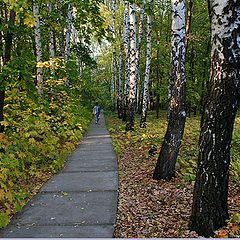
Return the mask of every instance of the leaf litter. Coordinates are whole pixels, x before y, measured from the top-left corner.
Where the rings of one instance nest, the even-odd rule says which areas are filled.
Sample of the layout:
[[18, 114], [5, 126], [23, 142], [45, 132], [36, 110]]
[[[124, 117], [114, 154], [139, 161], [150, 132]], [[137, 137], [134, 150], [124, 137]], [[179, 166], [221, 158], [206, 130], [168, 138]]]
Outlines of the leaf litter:
[[[113, 140], [114, 146], [117, 146], [119, 174], [119, 197], [117, 219], [114, 235], [117, 238], [163, 238], [167, 237], [176, 238], [195, 238], [199, 237], [197, 233], [189, 230], [189, 225], [191, 213], [192, 199], [194, 184], [193, 180], [186, 181], [181, 171], [177, 171], [175, 178], [168, 182], [163, 180], [157, 181], [152, 179], [152, 175], [154, 170], [157, 159], [158, 151], [150, 155], [151, 145], [145, 145], [140, 147], [124, 132], [123, 127], [117, 127], [120, 123], [113, 119], [108, 117], [108, 122], [111, 126], [110, 130]], [[235, 183], [231, 181], [229, 191], [229, 213], [234, 214], [240, 210], [239, 206], [240, 198], [240, 187]], [[216, 232], [216, 237], [237, 237], [240, 233], [240, 223], [232, 222], [230, 219], [230, 224]]]

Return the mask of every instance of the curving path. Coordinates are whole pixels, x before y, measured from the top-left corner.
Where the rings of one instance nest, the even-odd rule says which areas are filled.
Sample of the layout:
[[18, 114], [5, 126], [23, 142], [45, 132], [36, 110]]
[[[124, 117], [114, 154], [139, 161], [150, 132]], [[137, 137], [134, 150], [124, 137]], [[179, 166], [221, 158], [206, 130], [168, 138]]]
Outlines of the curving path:
[[42, 188], [39, 194], [34, 197], [24, 208], [21, 212], [14, 217], [8, 227], [0, 231], [0, 237], [17, 237], [21, 238], [32, 237], [40, 238], [49, 237], [81, 238], [90, 237], [94, 238], [101, 237], [113, 237], [114, 225], [116, 220], [118, 179], [116, 155], [113, 150], [112, 141], [106, 128], [104, 117], [102, 115], [99, 124], [92, 123], [83, 140], [69, 158], [63, 171], [50, 179]]

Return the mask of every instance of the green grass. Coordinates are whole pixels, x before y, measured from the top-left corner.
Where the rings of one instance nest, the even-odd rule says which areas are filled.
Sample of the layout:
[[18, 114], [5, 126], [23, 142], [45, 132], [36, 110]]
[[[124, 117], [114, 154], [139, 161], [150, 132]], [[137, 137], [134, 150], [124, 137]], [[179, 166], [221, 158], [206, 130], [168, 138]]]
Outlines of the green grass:
[[[148, 152], [151, 149], [156, 149], [152, 157], [152, 161], [156, 161], [165, 133], [167, 126], [166, 112], [161, 112], [159, 119], [156, 119], [155, 114], [150, 112], [147, 121], [147, 128], [140, 128], [139, 125], [140, 119], [139, 115], [136, 115], [135, 126], [135, 131], [129, 133], [125, 133], [125, 124], [115, 115], [108, 115], [107, 119], [109, 131], [112, 135], [114, 144], [117, 154], [121, 155], [124, 151], [124, 145], [132, 143], [136, 150], [141, 149]], [[183, 138], [178, 158], [176, 167], [182, 178], [185, 181], [194, 181], [197, 163], [198, 153], [198, 145], [200, 130], [200, 115], [195, 117], [187, 118]], [[231, 154], [230, 176], [232, 181], [240, 181], [240, 117], [237, 117], [236, 120], [233, 135]], [[126, 138], [122, 142], [121, 138]]]

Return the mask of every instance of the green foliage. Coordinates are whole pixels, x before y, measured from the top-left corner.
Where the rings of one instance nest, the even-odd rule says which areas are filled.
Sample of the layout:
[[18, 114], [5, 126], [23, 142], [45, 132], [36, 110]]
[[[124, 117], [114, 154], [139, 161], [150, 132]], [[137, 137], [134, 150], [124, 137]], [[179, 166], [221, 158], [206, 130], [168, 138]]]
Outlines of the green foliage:
[[[66, 158], [81, 138], [91, 119], [91, 109], [94, 102], [103, 98], [101, 93], [103, 86], [99, 87], [99, 82], [92, 80], [92, 73], [97, 65], [90, 47], [93, 42], [101, 42], [106, 36], [109, 30], [101, 13], [103, 6], [103, 1], [89, 1], [85, 0], [77, 1], [63, 1], [63, 5], [59, 1], [51, 0], [53, 11], [49, 12], [49, 1], [34, 1], [40, 6], [42, 54], [44, 61], [36, 63], [36, 54], [34, 34], [35, 20], [33, 14], [32, 1], [20, 0], [5, 1], [0, 1], [1, 12], [0, 17], [0, 56], [4, 55], [7, 39], [7, 34], [12, 34], [11, 60], [6, 63], [0, 60], [0, 90], [5, 89], [4, 118], [0, 123], [5, 126], [4, 133], [0, 134], [0, 227], [4, 227], [9, 221], [10, 216], [20, 210], [23, 206], [49, 176], [62, 168]], [[60, 45], [65, 41], [64, 32], [67, 26], [67, 15], [69, 3], [73, 4], [75, 11], [73, 24], [77, 40], [71, 44], [71, 54], [69, 62], [65, 63], [64, 56]], [[36, 67], [41, 67], [43, 71], [43, 95], [38, 95], [36, 85]], [[49, 59], [49, 51], [50, 29], [54, 35], [55, 43], [55, 58]], [[16, 14], [14, 25], [9, 23], [9, 14], [12, 9]]]
[[27, 91], [13, 88], [6, 92], [5, 121], [1, 123], [5, 125], [5, 133], [0, 135], [0, 202], [1, 210], [0, 224], [2, 227], [6, 225], [11, 214], [19, 210], [29, 197], [28, 193], [33, 187], [30, 181], [38, 179], [41, 180], [44, 173], [49, 172], [53, 173], [61, 169], [67, 156], [75, 147], [88, 125], [91, 118], [91, 111], [78, 104], [80, 98], [70, 98], [66, 91], [60, 91], [58, 95], [62, 97], [51, 104], [48, 100], [36, 101], [37, 97], [29, 97]]

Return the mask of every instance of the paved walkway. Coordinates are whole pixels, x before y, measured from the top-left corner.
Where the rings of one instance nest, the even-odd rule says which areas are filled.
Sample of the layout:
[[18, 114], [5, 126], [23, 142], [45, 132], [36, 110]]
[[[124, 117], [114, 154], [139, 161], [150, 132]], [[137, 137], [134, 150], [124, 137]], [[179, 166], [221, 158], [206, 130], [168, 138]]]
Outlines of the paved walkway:
[[98, 124], [92, 123], [82, 142], [72, 154], [69, 158], [63, 171], [52, 178], [44, 185], [39, 194], [35, 196], [23, 210], [13, 218], [11, 224], [6, 228], [0, 232], [0, 237], [17, 237], [21, 238], [32, 237], [42, 238], [47, 237], [65, 237], [69, 238], [74, 237], [81, 238], [90, 237], [94, 238], [101, 237], [113, 237], [114, 226], [116, 219], [118, 178], [116, 157], [112, 147], [112, 142], [106, 127], [103, 115]]

